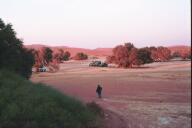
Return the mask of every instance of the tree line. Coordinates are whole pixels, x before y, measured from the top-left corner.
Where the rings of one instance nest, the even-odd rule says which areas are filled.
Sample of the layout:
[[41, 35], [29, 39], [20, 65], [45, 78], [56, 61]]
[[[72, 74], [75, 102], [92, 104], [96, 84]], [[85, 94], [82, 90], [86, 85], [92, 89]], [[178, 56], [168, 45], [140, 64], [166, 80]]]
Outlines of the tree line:
[[38, 50], [32, 49], [32, 52], [34, 56], [35, 62], [34, 67], [38, 69], [38, 68], [43, 66], [56, 65], [63, 62], [64, 61], [68, 61], [70, 59], [79, 60], [83, 60], [88, 59], [88, 55], [86, 55], [86, 54], [82, 52], [76, 53], [77, 54], [73, 57], [71, 57], [71, 53], [67, 51], [65, 51], [62, 49], [52, 50], [51, 48], [47, 47], [42, 47], [42, 48]]
[[137, 48], [131, 43], [126, 43], [123, 45], [119, 45], [114, 48], [113, 47], [112, 53], [113, 51], [113, 55], [106, 58], [106, 60], [108, 63], [112, 63], [116, 64], [120, 67], [131, 68], [135, 66], [138, 66], [143, 64], [155, 62], [159, 62], [168, 61], [171, 57], [171, 52], [168, 48], [160, 46], [161, 47], [151, 47]]

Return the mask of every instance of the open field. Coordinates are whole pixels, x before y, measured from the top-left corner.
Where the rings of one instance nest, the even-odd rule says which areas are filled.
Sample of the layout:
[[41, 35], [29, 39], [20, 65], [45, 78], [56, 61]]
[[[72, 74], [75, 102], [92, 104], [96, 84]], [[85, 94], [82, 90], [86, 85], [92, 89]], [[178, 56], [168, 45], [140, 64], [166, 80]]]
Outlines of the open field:
[[[55, 88], [64, 93], [77, 98], [85, 102], [89, 102], [94, 101], [103, 107], [104, 109], [113, 113], [123, 120], [121, 123], [115, 122], [116, 117], [112, 117], [106, 114], [106, 120], [110, 120], [112, 118], [113, 121], [105, 127], [118, 128], [187, 128], [191, 128], [190, 122], [191, 120], [191, 61], [183, 61], [165, 62], [149, 64], [143, 66], [143, 67], [135, 69], [102, 68], [92, 67], [88, 67], [89, 61], [69, 61], [61, 64], [60, 71], [56, 73], [43, 73], [33, 74], [31, 80], [35, 82], [40, 82], [45, 83]], [[95, 91], [96, 87], [99, 82], [103, 87], [103, 97], [101, 100], [97, 98]]]

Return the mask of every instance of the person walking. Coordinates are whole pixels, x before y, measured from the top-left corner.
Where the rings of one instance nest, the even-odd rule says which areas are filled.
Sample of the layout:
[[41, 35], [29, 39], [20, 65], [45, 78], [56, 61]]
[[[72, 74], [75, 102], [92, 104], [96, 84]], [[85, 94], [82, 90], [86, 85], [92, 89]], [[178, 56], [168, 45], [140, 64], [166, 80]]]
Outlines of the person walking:
[[98, 93], [98, 98], [102, 98], [102, 87], [98, 84], [96, 91], [97, 95]]

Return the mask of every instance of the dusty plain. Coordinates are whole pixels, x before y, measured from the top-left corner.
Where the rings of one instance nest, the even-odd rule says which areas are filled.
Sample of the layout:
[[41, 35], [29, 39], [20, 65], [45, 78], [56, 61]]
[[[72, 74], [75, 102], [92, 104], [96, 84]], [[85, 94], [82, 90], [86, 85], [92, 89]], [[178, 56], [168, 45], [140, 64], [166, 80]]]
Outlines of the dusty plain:
[[[191, 128], [191, 61], [182, 61], [162, 62], [147, 64], [139, 68], [128, 69], [109, 67], [105, 68], [95, 67], [89, 67], [88, 65], [93, 60], [79, 61], [71, 61], [60, 64], [60, 70], [55, 73], [33, 73], [31, 80], [34, 82], [39, 82], [44, 83], [66, 94], [74, 97], [85, 102], [91, 102], [93, 101], [100, 105], [106, 112], [105, 116], [106, 128]], [[103, 99], [98, 99], [95, 91], [97, 84], [101, 84], [103, 88]]]

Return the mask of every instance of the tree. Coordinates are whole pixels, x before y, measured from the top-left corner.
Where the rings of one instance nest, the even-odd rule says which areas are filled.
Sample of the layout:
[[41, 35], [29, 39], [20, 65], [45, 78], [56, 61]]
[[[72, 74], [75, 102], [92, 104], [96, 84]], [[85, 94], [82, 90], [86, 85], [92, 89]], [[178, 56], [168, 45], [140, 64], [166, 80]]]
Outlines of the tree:
[[113, 54], [112, 56], [108, 56], [107, 58], [107, 62], [110, 63], [114, 63], [118, 65], [120, 67], [131, 68], [135, 65], [138, 65], [136, 66], [147, 63], [151, 63], [152, 62], [151, 53], [149, 48], [145, 48], [139, 49], [135, 48], [133, 44], [129, 43], [125, 43], [124, 45], [120, 45], [116, 46], [113, 50]]
[[174, 58], [181, 57], [180, 53], [177, 51], [175, 52], [173, 52], [171, 56], [171, 58]]
[[64, 51], [61, 49], [60, 49], [55, 53], [53, 55], [53, 59], [57, 61], [59, 63], [61, 63], [63, 59], [64, 55]]
[[134, 46], [133, 44], [129, 43], [125, 43], [124, 45], [120, 45], [116, 46], [113, 50], [113, 55], [114, 63], [118, 65], [120, 67], [124, 67], [128, 68], [126, 67], [130, 68], [135, 64], [137, 63], [137, 50]]
[[162, 61], [160, 62], [168, 61], [171, 57], [171, 52], [168, 48], [160, 46], [160, 47], [155, 48], [157, 47], [151, 47], [149, 48], [151, 52], [151, 57], [153, 60], [154, 61]]
[[109, 63], [115, 63], [115, 56], [114, 55], [112, 56], [107, 56], [106, 58], [106, 62]]
[[74, 57], [75, 60], [84, 60], [88, 59], [88, 57], [85, 53], [79, 52], [81, 53], [77, 53]]
[[129, 43], [125, 43], [124, 45], [120, 45], [116, 46], [113, 50], [113, 54], [115, 58], [115, 59], [114, 63], [118, 65], [120, 67], [131, 67], [132, 65], [129, 59], [130, 54], [132, 49], [134, 48], [133, 44]]
[[10, 24], [5, 24], [0, 18], [0, 69], [4, 69], [3, 68], [13, 71], [22, 76], [26, 78], [29, 78], [32, 72], [32, 66], [34, 63], [34, 57], [31, 50], [28, 50], [23, 47], [23, 43], [22, 40], [21, 40], [16, 37], [16, 33], [12, 27], [12, 25]]
[[59, 63], [60, 63], [64, 60], [65, 61], [69, 60], [70, 54], [67, 50], [65, 53], [62, 49], [59, 49], [55, 54], [54, 52], [53, 59], [55, 60]]
[[31, 49], [32, 53], [34, 57], [35, 62], [33, 66], [37, 69], [36, 70], [37, 72], [39, 68], [42, 64], [43, 66], [43, 59], [41, 55], [39, 50]]
[[44, 47], [42, 48], [43, 60], [45, 65], [48, 65], [52, 60], [53, 56], [52, 55], [53, 51], [48, 47]]
[[64, 54], [63, 59], [65, 61], [69, 60], [70, 56], [71, 56], [70, 52], [66, 51]]
[[147, 48], [142, 48], [138, 50], [137, 55], [140, 62], [140, 64], [152, 63], [153, 61], [153, 59], [151, 57], [151, 53], [150, 49], [146, 47]]

